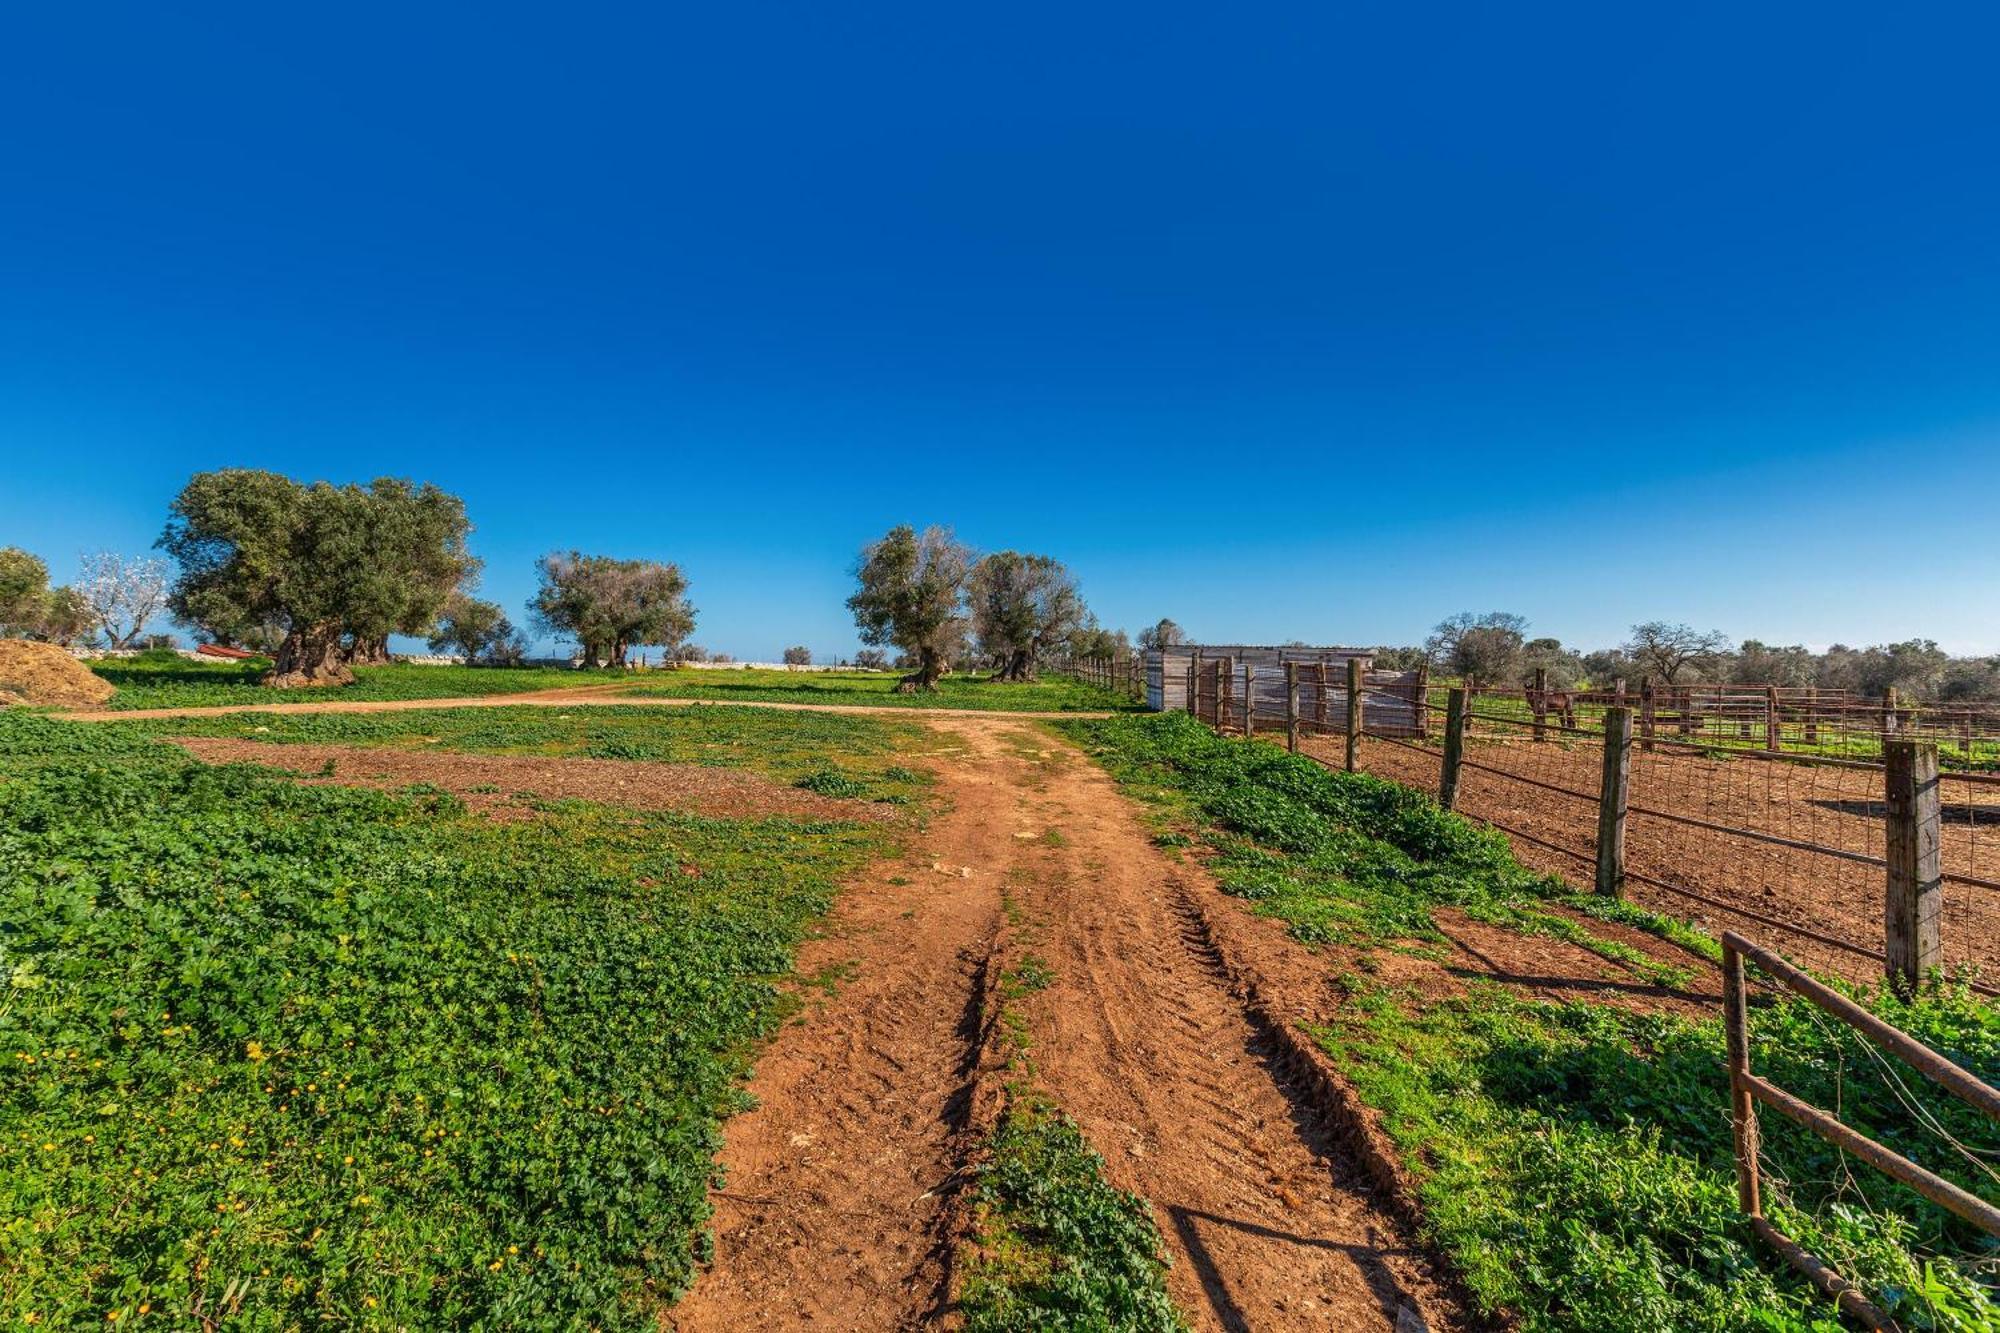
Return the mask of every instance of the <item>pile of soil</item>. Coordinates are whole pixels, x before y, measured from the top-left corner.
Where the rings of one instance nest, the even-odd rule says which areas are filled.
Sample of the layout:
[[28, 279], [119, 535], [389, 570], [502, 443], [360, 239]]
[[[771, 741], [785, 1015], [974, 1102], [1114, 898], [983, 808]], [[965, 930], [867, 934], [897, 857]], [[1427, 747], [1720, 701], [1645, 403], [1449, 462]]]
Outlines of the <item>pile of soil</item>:
[[80, 706], [102, 704], [113, 696], [115, 687], [92, 672], [67, 651], [55, 645], [19, 639], [0, 639], [0, 705], [21, 704], [36, 706]]

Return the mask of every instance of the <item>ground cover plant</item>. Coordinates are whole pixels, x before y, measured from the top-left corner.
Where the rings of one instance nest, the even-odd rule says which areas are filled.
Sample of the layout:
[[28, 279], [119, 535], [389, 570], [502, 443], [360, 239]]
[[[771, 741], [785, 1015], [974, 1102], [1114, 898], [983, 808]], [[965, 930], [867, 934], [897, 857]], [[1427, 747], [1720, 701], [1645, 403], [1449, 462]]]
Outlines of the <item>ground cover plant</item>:
[[149, 1318], [256, 1330], [307, 1326], [647, 1329], [700, 1262], [719, 1120], [741, 1101], [736, 1080], [756, 1042], [789, 1008], [781, 985], [797, 942], [828, 904], [836, 881], [887, 848], [876, 825], [715, 820], [568, 802], [516, 823], [469, 816], [453, 797], [304, 785], [257, 766], [201, 766], [134, 727], [0, 714], [0, 1309], [8, 1326], [85, 1327]]
[[223, 706], [290, 702], [390, 700], [467, 697], [572, 687], [623, 678], [623, 673], [587, 672], [561, 668], [498, 668], [408, 664], [355, 667], [352, 685], [285, 689], [260, 686], [257, 681], [271, 665], [263, 659], [229, 662], [196, 662], [170, 652], [125, 659], [102, 659], [88, 663], [91, 669], [118, 688], [108, 709]]
[[907, 803], [930, 785], [929, 775], [904, 763], [902, 757], [929, 744], [927, 732], [915, 720], [737, 707], [653, 707], [624, 705], [560, 709], [541, 706], [421, 709], [374, 713], [222, 714], [89, 725], [159, 736], [212, 736], [250, 740], [273, 746], [272, 764], [283, 765], [286, 744], [338, 744], [486, 754], [566, 756], [744, 768], [824, 795]]
[[1186, 1326], [1166, 1291], [1162, 1239], [1145, 1201], [1106, 1182], [1103, 1162], [1076, 1124], [1038, 1087], [1030, 1031], [1020, 1002], [1051, 984], [1053, 976], [1046, 961], [1029, 948], [1037, 929], [1009, 894], [1002, 898], [1019, 952], [994, 994], [1006, 1108], [983, 1150], [972, 1192], [973, 1222], [957, 1302], [969, 1333], [1039, 1333], [1049, 1330], [1102, 1333], [1185, 1333]]
[[953, 674], [940, 678], [934, 692], [898, 693], [899, 676], [890, 673], [857, 671], [792, 672], [772, 669], [747, 668], [731, 670], [708, 669], [650, 673], [637, 677], [627, 692], [671, 698], [731, 700], [774, 703], [818, 703], [863, 706], [943, 708], [1014, 712], [1138, 711], [1142, 706], [1128, 696], [1062, 676], [1046, 675], [1029, 682], [993, 681], [983, 674]]
[[[1616, 958], [1562, 907], [1657, 931], [1713, 958], [1714, 942], [1653, 914], [1579, 895], [1516, 864], [1499, 835], [1439, 809], [1427, 796], [1367, 776], [1333, 772], [1267, 743], [1222, 739], [1183, 715], [1057, 722], [1159, 815], [1162, 844], [1201, 847], [1222, 888], [1281, 920], [1303, 944], [1344, 946], [1349, 999], [1315, 1034], [1400, 1146], [1422, 1194], [1429, 1237], [1456, 1261], [1477, 1301], [1537, 1332], [1621, 1327], [1833, 1331], [1841, 1326], [1824, 1301], [1756, 1241], [1736, 1213], [1720, 1022], [1673, 1013], [1530, 1000], [1488, 982], [1444, 1000], [1374, 982], [1368, 973], [1376, 950], [1424, 945], [1445, 906], [1510, 929], [1556, 933]], [[1915, 1329], [2000, 1328], [1991, 1243], [1929, 1203], [1767, 1114], [1765, 1165], [1775, 1217]], [[1988, 1199], [2000, 1200], [1995, 1127], [1908, 1071], [1897, 1070], [1805, 1003], [1775, 996], [1754, 1011], [1755, 1063], [1767, 1076]], [[2000, 1020], [1990, 1006], [1947, 986], [1908, 1000], [1867, 993], [1868, 1005], [1989, 1081], [2000, 1076]], [[1688, 979], [1656, 964], [1650, 978], [1665, 987]]]

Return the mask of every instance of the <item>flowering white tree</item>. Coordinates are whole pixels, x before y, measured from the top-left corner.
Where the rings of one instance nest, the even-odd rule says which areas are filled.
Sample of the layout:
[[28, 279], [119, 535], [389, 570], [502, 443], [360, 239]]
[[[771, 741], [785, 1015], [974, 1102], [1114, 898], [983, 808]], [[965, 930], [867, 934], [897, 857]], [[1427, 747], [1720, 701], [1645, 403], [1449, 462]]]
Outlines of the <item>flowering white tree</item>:
[[127, 649], [139, 637], [147, 622], [164, 608], [170, 580], [168, 562], [159, 558], [143, 557], [128, 560], [110, 551], [82, 556], [79, 576], [74, 585], [95, 622], [102, 630], [112, 649]]

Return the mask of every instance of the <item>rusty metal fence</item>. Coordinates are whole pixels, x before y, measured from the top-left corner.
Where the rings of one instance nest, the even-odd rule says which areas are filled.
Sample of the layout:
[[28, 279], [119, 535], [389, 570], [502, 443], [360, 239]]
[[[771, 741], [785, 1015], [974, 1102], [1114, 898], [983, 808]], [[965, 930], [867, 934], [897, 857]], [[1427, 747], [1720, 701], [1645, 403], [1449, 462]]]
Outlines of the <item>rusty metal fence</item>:
[[[1941, 968], [1992, 994], [2000, 984], [2000, 773], [1927, 769], [1918, 832], [1929, 860], [1901, 877], [1917, 878], [1906, 910], [1922, 915], [1898, 926], [1891, 921], [1892, 838], [1909, 823], [1891, 820], [1891, 768], [1879, 759], [1716, 743], [1643, 722], [1639, 709], [1497, 691], [1462, 697], [1462, 722], [1411, 674], [1362, 673], [1357, 726], [1346, 680], [1323, 686], [1311, 668], [1243, 668], [1224, 660], [1206, 664], [1187, 689], [1188, 711], [1219, 729], [1267, 736], [1337, 767], [1351, 767], [1426, 791], [1508, 835], [1523, 863], [1588, 889], [1606, 884], [1606, 836], [1617, 838], [1614, 891], [1710, 930], [1754, 930], [1809, 967], [1860, 982], [1878, 981], [1897, 958], [1903, 971]], [[1607, 814], [1607, 719], [1623, 714], [1628, 732], [1617, 753], [1615, 818]], [[1877, 754], [1902, 744], [1936, 747], [1929, 738], [1876, 736]]]

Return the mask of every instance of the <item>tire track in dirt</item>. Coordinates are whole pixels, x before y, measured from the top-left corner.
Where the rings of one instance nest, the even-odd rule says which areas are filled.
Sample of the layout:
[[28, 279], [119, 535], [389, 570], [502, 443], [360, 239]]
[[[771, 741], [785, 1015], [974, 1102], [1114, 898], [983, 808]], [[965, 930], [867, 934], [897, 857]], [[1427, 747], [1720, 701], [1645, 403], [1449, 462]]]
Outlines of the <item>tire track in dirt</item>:
[[1452, 1329], [1465, 1325], [1451, 1294], [1407, 1237], [1395, 1207], [1376, 1193], [1372, 1176], [1310, 1111], [1311, 1097], [1285, 1081], [1282, 1053], [1246, 1013], [1187, 903], [1188, 873], [1156, 849], [1111, 779], [1067, 746], [1021, 720], [932, 719], [934, 729], [965, 739], [973, 763], [1003, 779], [984, 788], [993, 805], [983, 817], [1001, 832], [1007, 892], [1030, 923], [1022, 933], [1054, 973], [1050, 986], [1018, 1003], [1030, 1026], [1038, 1085], [1078, 1122], [1103, 1157], [1110, 1181], [1145, 1198], [1156, 1211], [1173, 1261], [1167, 1280], [1177, 1304], [1200, 1329]]
[[905, 860], [879, 865], [843, 890], [824, 936], [800, 952], [800, 975], [840, 969], [831, 995], [813, 1001], [761, 1054], [748, 1087], [758, 1106], [730, 1121], [725, 1130], [725, 1188], [715, 1195], [717, 1254], [713, 1267], [668, 1315], [669, 1326], [689, 1330], [792, 1328], [883, 1330], [931, 1327], [946, 1318], [951, 1231], [979, 1059], [986, 962], [1002, 924], [998, 865], [1007, 835], [987, 815], [1006, 795], [998, 775], [954, 755], [942, 767], [940, 788], [949, 808], [933, 817]]

